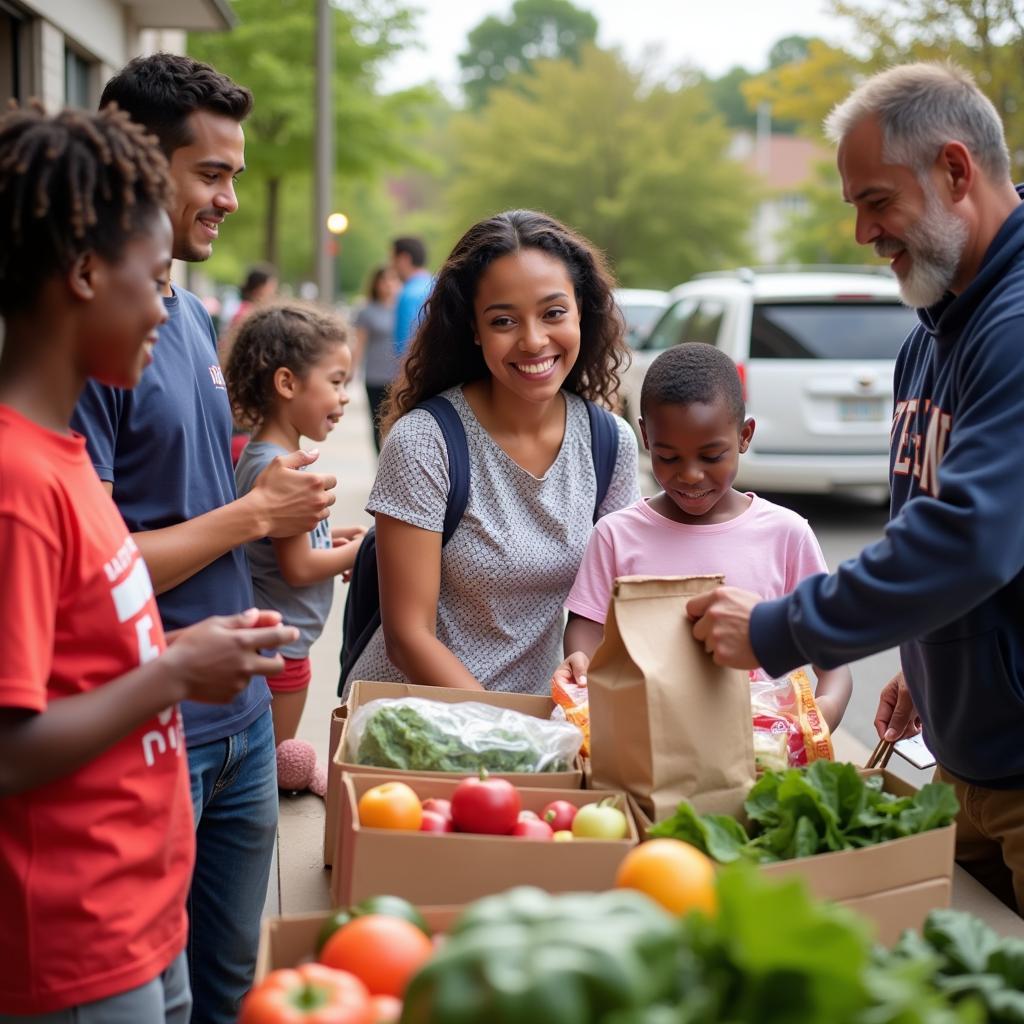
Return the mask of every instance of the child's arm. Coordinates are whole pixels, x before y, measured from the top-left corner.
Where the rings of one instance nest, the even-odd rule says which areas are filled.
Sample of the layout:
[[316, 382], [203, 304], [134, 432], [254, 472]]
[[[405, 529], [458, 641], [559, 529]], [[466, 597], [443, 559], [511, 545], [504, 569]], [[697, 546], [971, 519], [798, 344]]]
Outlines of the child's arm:
[[852, 693], [852, 675], [847, 665], [829, 671], [816, 666], [812, 666], [817, 677], [817, 684], [815, 692], [815, 701], [830, 730], [834, 731], [841, 722]]
[[366, 529], [361, 527], [343, 527], [331, 532], [335, 545], [330, 549], [315, 549], [311, 547], [308, 534], [301, 534], [293, 537], [276, 539], [272, 541], [282, 578], [292, 587], [308, 586], [347, 572], [351, 569]]
[[591, 658], [603, 639], [604, 625], [570, 611], [563, 639], [563, 649], [566, 657], [554, 671], [552, 681], [559, 679], [580, 685], [586, 685], [586, 676]]
[[0, 798], [17, 794], [65, 777], [134, 731], [142, 723], [184, 699], [224, 704], [245, 688], [253, 675], [275, 674], [282, 669], [282, 660], [259, 653], [294, 641], [298, 630], [281, 625], [278, 613], [251, 610], [233, 616], [211, 618], [176, 634], [173, 643], [164, 654], [93, 690], [49, 702], [43, 711], [11, 706], [0, 708]]

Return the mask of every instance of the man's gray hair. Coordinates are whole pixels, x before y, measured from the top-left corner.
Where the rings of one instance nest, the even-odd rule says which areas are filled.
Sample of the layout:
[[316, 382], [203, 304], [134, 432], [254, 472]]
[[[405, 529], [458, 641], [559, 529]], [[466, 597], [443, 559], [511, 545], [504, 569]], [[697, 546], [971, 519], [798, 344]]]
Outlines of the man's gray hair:
[[913, 63], [894, 67], [872, 76], [832, 110], [824, 122], [825, 135], [837, 145], [864, 117], [875, 116], [879, 122], [883, 141], [883, 158], [888, 162], [909, 167], [921, 176], [932, 166], [940, 149], [950, 141], [962, 142], [993, 182], [1008, 179], [1010, 175], [1010, 161], [1001, 120], [992, 102], [982, 93], [969, 73], [953, 63]]

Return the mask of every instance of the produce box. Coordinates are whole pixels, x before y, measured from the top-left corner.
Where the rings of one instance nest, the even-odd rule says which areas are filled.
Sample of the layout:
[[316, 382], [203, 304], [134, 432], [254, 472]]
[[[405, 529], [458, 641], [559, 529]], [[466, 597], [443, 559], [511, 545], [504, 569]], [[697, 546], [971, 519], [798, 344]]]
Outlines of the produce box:
[[[362, 705], [372, 700], [384, 698], [416, 697], [448, 703], [472, 701], [510, 709], [538, 718], [549, 719], [555, 705], [550, 697], [499, 692], [485, 692], [390, 682], [355, 681], [344, 706], [332, 714], [329, 754], [324, 851], [325, 867], [332, 864], [341, 776], [345, 771], [363, 774], [382, 774], [399, 778], [413, 775], [443, 779], [451, 778], [453, 773], [437, 772], [404, 772], [398, 769], [355, 764], [345, 760], [345, 744], [347, 737], [347, 719]], [[516, 784], [542, 788], [577, 789], [582, 786], [582, 768], [578, 759], [569, 771], [536, 773], [499, 773]]]
[[627, 817], [628, 837], [621, 840], [576, 839], [570, 842], [537, 841], [516, 837], [458, 833], [433, 833], [360, 827], [357, 808], [359, 798], [369, 789], [386, 781], [405, 781], [422, 800], [431, 797], [449, 799], [460, 781], [400, 773], [389, 776], [343, 773], [339, 821], [331, 883], [332, 904], [342, 907], [383, 892], [399, 896], [419, 905], [458, 905], [519, 885], [534, 885], [551, 892], [611, 889], [620, 862], [640, 838], [623, 795], [611, 792], [518, 787], [523, 809], [539, 813], [551, 800], [563, 799], [578, 807], [614, 796]]
[[[260, 983], [271, 971], [282, 968], [291, 968], [315, 958], [316, 940], [322, 926], [334, 911], [321, 911], [308, 913], [264, 918], [262, 922], [253, 985]], [[420, 907], [420, 911], [432, 931], [443, 932], [449, 928], [461, 911], [462, 907]]]
[[[906, 928], [920, 928], [929, 911], [951, 905], [955, 825], [949, 826], [859, 849], [832, 852], [759, 866], [759, 870], [769, 877], [799, 876], [804, 879], [813, 896], [842, 904], [862, 914], [874, 923], [878, 940], [885, 944], [893, 944]], [[864, 770], [861, 775], [882, 775], [884, 791], [902, 796], [914, 794], [914, 787], [888, 771]], [[643, 838], [652, 823], [634, 799], [629, 798], [630, 810]]]
[[328, 751], [328, 784], [325, 802], [325, 824], [323, 850], [324, 866], [331, 867], [334, 849], [334, 839], [337, 829], [338, 802], [340, 793], [340, 784], [341, 770], [335, 768], [333, 762], [341, 740], [344, 725], [349, 711], [347, 705], [342, 705], [332, 711], [331, 718]]

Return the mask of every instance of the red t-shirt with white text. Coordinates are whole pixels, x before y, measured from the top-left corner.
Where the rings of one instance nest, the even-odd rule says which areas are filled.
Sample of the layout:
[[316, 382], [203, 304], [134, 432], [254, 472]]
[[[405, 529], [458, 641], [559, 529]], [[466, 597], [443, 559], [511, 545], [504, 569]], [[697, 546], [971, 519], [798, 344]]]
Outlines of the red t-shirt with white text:
[[[171, 706], [72, 774], [0, 802], [0, 1013], [39, 1014], [117, 994], [148, 982], [162, 972], [184, 947], [187, 928], [185, 903], [194, 857], [194, 834], [184, 742], [178, 709]], [[0, 706], [45, 712], [49, 703], [93, 690], [161, 654], [166, 644], [147, 569], [115, 506], [97, 478], [80, 435], [53, 433], [0, 405], [0, 549], [3, 566], [0, 603]]]

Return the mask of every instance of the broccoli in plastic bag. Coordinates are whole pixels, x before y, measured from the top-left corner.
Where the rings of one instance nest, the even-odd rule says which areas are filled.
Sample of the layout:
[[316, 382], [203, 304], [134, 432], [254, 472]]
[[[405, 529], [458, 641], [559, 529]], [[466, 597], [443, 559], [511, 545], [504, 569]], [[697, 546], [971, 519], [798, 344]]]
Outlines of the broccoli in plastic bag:
[[347, 760], [358, 764], [418, 771], [471, 773], [483, 768], [496, 773], [529, 773], [569, 771], [584, 738], [576, 725], [536, 718], [516, 711], [472, 701], [449, 703], [408, 696], [404, 698], [374, 700], [357, 709], [348, 728]]

